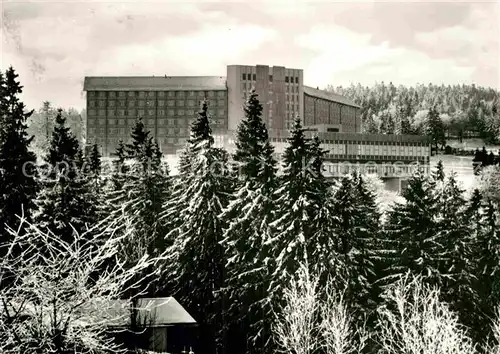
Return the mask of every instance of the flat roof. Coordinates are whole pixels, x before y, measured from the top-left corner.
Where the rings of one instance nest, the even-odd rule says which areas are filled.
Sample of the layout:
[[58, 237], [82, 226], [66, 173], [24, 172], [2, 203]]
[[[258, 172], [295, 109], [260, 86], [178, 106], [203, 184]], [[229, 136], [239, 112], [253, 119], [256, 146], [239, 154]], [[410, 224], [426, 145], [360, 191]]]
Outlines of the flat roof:
[[226, 76], [121, 76], [115, 77], [111, 76], [101, 77], [87, 76], [84, 80], [84, 91], [145, 91], [180, 90], [226, 90]]
[[304, 85], [303, 87], [304, 93], [310, 96], [317, 97], [322, 99], [331, 101], [358, 108], [362, 108], [358, 105], [353, 101], [348, 98], [345, 97], [334, 93], [322, 90], [316, 89], [312, 87]]

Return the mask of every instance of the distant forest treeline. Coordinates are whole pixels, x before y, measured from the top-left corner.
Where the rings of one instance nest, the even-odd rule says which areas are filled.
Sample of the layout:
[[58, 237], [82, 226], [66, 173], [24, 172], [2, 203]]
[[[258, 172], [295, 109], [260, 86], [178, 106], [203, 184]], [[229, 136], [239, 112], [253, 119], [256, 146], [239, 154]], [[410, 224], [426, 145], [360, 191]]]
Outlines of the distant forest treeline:
[[328, 90], [350, 98], [362, 107], [360, 112], [363, 124], [363, 131], [369, 133], [398, 134], [424, 134], [426, 130], [426, 119], [429, 109], [435, 106], [446, 130], [446, 138], [453, 138], [478, 137], [489, 143], [500, 143], [500, 119], [499, 114], [500, 92], [494, 89], [468, 85], [439, 86], [431, 84], [408, 87], [402, 85], [396, 86], [391, 83], [387, 84], [380, 82], [371, 87], [365, 87], [359, 84], [346, 87], [338, 87], [328, 86]]

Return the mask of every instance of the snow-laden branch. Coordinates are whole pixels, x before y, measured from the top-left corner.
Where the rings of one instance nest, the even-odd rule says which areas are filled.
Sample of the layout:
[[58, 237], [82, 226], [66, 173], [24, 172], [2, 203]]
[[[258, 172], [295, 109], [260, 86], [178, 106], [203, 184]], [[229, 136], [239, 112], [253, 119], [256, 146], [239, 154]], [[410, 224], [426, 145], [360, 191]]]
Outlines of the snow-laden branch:
[[304, 354], [313, 353], [319, 350], [327, 354], [350, 354], [359, 353], [365, 347], [368, 337], [364, 329], [355, 327], [342, 294], [331, 286], [327, 286], [323, 291], [320, 290], [318, 277], [310, 274], [306, 267], [300, 267], [297, 280], [292, 280], [288, 288], [284, 290], [284, 305], [277, 317], [274, 329], [274, 336], [279, 347], [285, 353]]
[[319, 300], [317, 292], [318, 281], [310, 276], [308, 270], [303, 266], [299, 271], [298, 280], [292, 280], [290, 286], [284, 290], [284, 305], [277, 317], [276, 323], [274, 327], [274, 336], [277, 343], [283, 353], [298, 354], [306, 354], [313, 353], [319, 345], [316, 340], [318, 328], [317, 318], [319, 307]]
[[163, 258], [152, 258], [144, 254], [133, 263], [121, 261], [119, 252], [124, 242], [130, 235], [126, 220], [119, 218], [112, 222], [105, 222], [80, 235], [76, 231], [74, 241], [69, 243], [62, 240], [52, 233], [46, 233], [22, 220], [23, 227], [29, 231], [23, 233], [10, 229], [13, 241], [8, 245], [4, 245], [6, 255], [0, 262], [0, 353], [65, 353], [69, 351], [81, 353], [112, 353], [123, 352], [123, 348], [115, 342], [110, 334], [110, 327], [127, 325], [130, 320], [129, 302], [116, 300], [129, 300], [130, 294], [140, 295], [142, 290], [137, 287], [152, 275], [145, 272]]
[[378, 337], [381, 347], [381, 353], [392, 354], [396, 353], [415, 354], [473, 354], [477, 353], [475, 346], [458, 320], [458, 316], [450, 310], [446, 304], [439, 300], [439, 290], [423, 285], [419, 277], [415, 278], [405, 277], [388, 290], [386, 294], [388, 305], [379, 310], [379, 326]]

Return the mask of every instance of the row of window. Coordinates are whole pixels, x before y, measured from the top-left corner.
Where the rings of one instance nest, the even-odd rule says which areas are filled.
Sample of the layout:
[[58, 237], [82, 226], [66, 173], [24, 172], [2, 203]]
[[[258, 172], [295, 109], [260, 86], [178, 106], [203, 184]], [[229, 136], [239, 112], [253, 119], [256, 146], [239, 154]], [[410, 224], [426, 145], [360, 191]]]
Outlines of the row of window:
[[[162, 144], [177, 144], [181, 145], [185, 143], [187, 139], [186, 138], [178, 137], [165, 137], [157, 140], [160, 145], [160, 149]], [[111, 138], [107, 139], [108, 145], [108, 151], [111, 152], [115, 150], [118, 145], [120, 140], [124, 141], [125, 142], [129, 141], [129, 137], [124, 137], [122, 138]], [[98, 139], [92, 141], [94, 141], [99, 145], [102, 147], [106, 143], [106, 139], [100, 138]]]
[[198, 97], [202, 98], [206, 97], [210, 98], [217, 97], [221, 98], [226, 97], [227, 93], [228, 92], [224, 90], [210, 91], [199, 90], [195, 91], [182, 91], [171, 90], [167, 91], [88, 91], [87, 95], [90, 98], [123, 98], [128, 97], [149, 98], [176, 97], [182, 98], [187, 97]]
[[[255, 81], [256, 81], [256, 74], [244, 73], [242, 75], [242, 80]], [[293, 83], [298, 84], [299, 82], [299, 77], [297, 77], [285, 76], [285, 83]], [[269, 81], [272, 82], [273, 80], [273, 75], [269, 75]]]
[[325, 175], [334, 174], [342, 174], [352, 172], [355, 170], [359, 171], [362, 173], [369, 173], [385, 175], [390, 175], [394, 174], [401, 175], [410, 175], [414, 173], [415, 166], [407, 165], [395, 165], [381, 164], [371, 165], [371, 164], [356, 166], [347, 164], [339, 163], [326, 163], [324, 166]]
[[[191, 120], [181, 119], [144, 119], [143, 122], [145, 126], [149, 126], [154, 127], [156, 122], [158, 126], [188, 126], [191, 122]], [[97, 126], [102, 127], [106, 126], [106, 119], [94, 119], [90, 120], [89, 118], [88, 123], [88, 127], [93, 127]], [[127, 126], [127, 121], [123, 119], [107, 119], [108, 126]], [[211, 124], [219, 125], [226, 121], [223, 119], [212, 119]], [[128, 127], [135, 125], [135, 121], [129, 121]]]
[[[109, 110], [102, 109], [98, 110], [94, 109], [88, 109], [88, 117], [90, 118], [98, 116], [103, 117], [103, 116], [112, 117], [130, 117], [137, 118], [135, 117], [156, 116], [184, 116], [193, 117], [196, 115], [196, 111], [193, 109], [167, 109], [169, 110], [161, 109], [151, 109], [147, 110], [141, 109], [107, 109]], [[208, 110], [209, 116], [222, 118], [226, 116], [226, 111], [225, 107], [217, 110]]]
[[[176, 128], [158, 128], [157, 132], [158, 136], [188, 136], [191, 129], [187, 128], [178, 127]], [[118, 135], [123, 136], [127, 135], [130, 131], [130, 129], [124, 128], [108, 128], [106, 133], [110, 136], [116, 136]], [[106, 128], [89, 128], [88, 133], [89, 137], [99, 136], [103, 136], [106, 132]], [[146, 127], [146, 130], [154, 131], [154, 127]], [[222, 122], [216, 121], [212, 124], [217, 125]]]
[[[173, 106], [182, 107], [186, 106], [191, 107], [201, 106], [202, 101], [190, 100], [186, 100], [181, 99], [177, 100], [131, 100], [127, 101], [123, 100], [88, 100], [88, 108], [112, 108], [116, 107], [120, 108], [131, 107], [162, 107], [166, 106], [173, 107]], [[208, 106], [226, 107], [227, 101], [224, 99], [220, 99], [213, 102], [213, 104], [208, 103]]]
[[[322, 144], [322, 149], [327, 150], [329, 154], [336, 155], [346, 155], [346, 154], [358, 156], [365, 156], [367, 155], [376, 156], [427, 156], [429, 152], [427, 147], [407, 146], [367, 145], [357, 145], [335, 144]], [[280, 153], [283, 152], [287, 145], [285, 142], [275, 142], [276, 152]]]
[[[241, 89], [242, 91], [249, 90], [249, 91], [255, 88], [254, 84], [249, 82], [242, 82], [241, 85]], [[299, 91], [299, 87], [297, 86], [288, 86], [287, 84], [285, 93], [288, 95], [290, 93], [298, 93]], [[271, 89], [268, 93], [272, 95], [273, 92], [272, 89], [274, 87], [270, 86], [270, 90]]]

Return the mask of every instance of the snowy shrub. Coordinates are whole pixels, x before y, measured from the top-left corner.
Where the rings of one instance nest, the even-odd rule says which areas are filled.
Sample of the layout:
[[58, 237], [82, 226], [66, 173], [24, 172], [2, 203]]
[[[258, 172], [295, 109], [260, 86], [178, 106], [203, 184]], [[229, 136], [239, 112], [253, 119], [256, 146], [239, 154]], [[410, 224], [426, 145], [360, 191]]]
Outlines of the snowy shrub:
[[292, 280], [288, 288], [284, 292], [284, 305], [278, 316], [273, 331], [277, 343], [283, 353], [305, 354], [319, 351], [329, 354], [353, 354], [361, 352], [365, 345], [368, 337], [363, 329], [355, 327], [351, 316], [342, 295], [331, 286], [327, 286], [322, 293], [318, 287], [319, 281], [318, 277], [310, 275], [306, 267], [302, 266], [299, 270], [298, 279]]
[[377, 334], [381, 347], [381, 353], [394, 354], [398, 353], [413, 354], [475, 354], [477, 350], [463, 327], [458, 323], [458, 316], [449, 309], [446, 303], [441, 302], [439, 298], [439, 291], [422, 284], [421, 279], [405, 277], [389, 288], [386, 294], [387, 305], [379, 309], [379, 329]]
[[[150, 259], [146, 253], [133, 264], [125, 265], [117, 257], [121, 242], [128, 236], [127, 230], [120, 230], [125, 220], [117, 220], [105, 230], [97, 231], [98, 227], [90, 230], [88, 235], [75, 233], [75, 241], [68, 243], [50, 233], [45, 233], [29, 224], [25, 233], [10, 229], [13, 240], [10, 244], [3, 246], [5, 255], [0, 262], [1, 271], [0, 280], [0, 352], [12, 354], [51, 353], [115, 353], [124, 352], [123, 348], [112, 339], [109, 330], [110, 326], [127, 324], [130, 317], [128, 302], [116, 302], [117, 299], [128, 300], [127, 293], [141, 294], [136, 285], [155, 274], [142, 275], [146, 269], [150, 269], [158, 259]], [[27, 223], [23, 219], [19, 231], [26, 227]]]
[[500, 205], [500, 166], [488, 166], [483, 169], [481, 173], [480, 186], [480, 190], [485, 199], [490, 201], [497, 205]]

